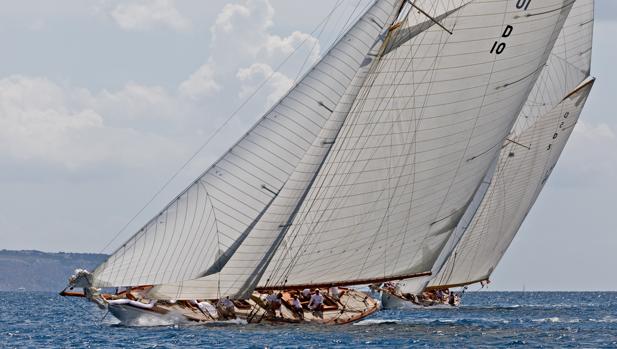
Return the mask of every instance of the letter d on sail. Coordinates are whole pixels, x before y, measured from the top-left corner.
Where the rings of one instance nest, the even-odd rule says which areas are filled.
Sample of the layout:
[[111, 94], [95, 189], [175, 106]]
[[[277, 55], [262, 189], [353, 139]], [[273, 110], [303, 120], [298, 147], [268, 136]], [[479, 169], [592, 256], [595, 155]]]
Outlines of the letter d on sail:
[[502, 35], [503, 38], [506, 38], [510, 36], [513, 30], [513, 27], [511, 25], [507, 25]]

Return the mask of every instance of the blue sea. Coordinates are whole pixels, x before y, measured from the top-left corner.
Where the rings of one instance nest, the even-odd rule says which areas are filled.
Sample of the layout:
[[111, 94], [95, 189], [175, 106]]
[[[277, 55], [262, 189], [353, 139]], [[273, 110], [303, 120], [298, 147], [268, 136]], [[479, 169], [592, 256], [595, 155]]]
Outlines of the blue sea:
[[0, 346], [20, 348], [78, 348], [82, 347], [109, 348], [237, 347], [246, 348], [278, 348], [357, 347], [377, 348], [388, 347], [524, 347], [574, 347], [617, 348], [617, 293], [590, 292], [586, 293], [508, 292], [469, 292], [463, 298], [464, 305], [457, 309], [393, 311], [382, 311], [356, 324], [332, 326], [309, 325], [233, 324], [199, 325], [165, 325], [146, 327], [125, 327], [117, 324], [110, 316], [103, 318], [105, 313], [82, 299], [66, 299], [51, 293], [21, 292], [0, 292]]

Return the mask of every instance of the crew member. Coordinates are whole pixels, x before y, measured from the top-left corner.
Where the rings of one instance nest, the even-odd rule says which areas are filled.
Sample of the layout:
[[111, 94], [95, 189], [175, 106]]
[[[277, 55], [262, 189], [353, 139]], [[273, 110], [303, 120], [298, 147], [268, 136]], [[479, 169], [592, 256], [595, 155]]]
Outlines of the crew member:
[[312, 295], [308, 305], [309, 309], [316, 313], [318, 317], [323, 317], [322, 310], [323, 312], [323, 297], [320, 293], [320, 289], [317, 289], [313, 295]]

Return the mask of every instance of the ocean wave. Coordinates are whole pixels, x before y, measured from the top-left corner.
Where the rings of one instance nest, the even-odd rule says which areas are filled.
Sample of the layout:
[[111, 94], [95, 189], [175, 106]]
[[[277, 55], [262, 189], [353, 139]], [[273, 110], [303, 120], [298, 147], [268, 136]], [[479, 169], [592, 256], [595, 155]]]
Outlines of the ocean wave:
[[606, 316], [600, 319], [589, 319], [590, 322], [603, 323], [617, 323], [617, 318], [610, 316]]
[[562, 319], [558, 317], [551, 317], [547, 318], [535, 319], [530, 320], [533, 322], [542, 323], [576, 323], [580, 322], [580, 319], [576, 318], [568, 319]]
[[366, 319], [368, 320], [363, 320], [355, 323], [352, 325], [359, 326], [375, 325], [394, 324], [399, 324], [401, 320], [391, 319]]
[[488, 323], [509, 324], [510, 320], [502, 318], [444, 318], [440, 319], [428, 318], [421, 318], [417, 319], [408, 319], [404, 320], [392, 319], [368, 319], [352, 324], [358, 326], [385, 325], [383, 324], [398, 325], [427, 325], [452, 324], [461, 325], [477, 323]]

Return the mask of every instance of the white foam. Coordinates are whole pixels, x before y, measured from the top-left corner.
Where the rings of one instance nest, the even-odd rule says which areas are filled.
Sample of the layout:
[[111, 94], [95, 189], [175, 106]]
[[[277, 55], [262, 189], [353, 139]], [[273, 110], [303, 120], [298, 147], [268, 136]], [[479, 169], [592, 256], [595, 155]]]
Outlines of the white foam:
[[143, 316], [136, 319], [130, 324], [131, 326], [144, 327], [172, 326], [175, 325], [184, 324], [188, 322], [186, 318], [180, 314], [177, 314], [172, 312], [163, 316]]
[[363, 320], [353, 324], [353, 325], [362, 326], [370, 325], [391, 324], [395, 324], [400, 323], [400, 320], [392, 319], [366, 319], [368, 320]]
[[544, 323], [548, 322], [553, 323], [576, 323], [580, 322], [580, 319], [575, 318], [571, 319], [561, 319], [558, 317], [549, 317], [551, 318], [534, 319], [531, 321], [535, 322]]
[[617, 318], [610, 316], [606, 316], [601, 319], [588, 319], [592, 322], [603, 323], [617, 323]]
[[244, 319], [237, 318], [235, 319], [223, 321], [219, 321], [215, 322], [218, 324], [222, 324], [241, 325], [246, 325], [249, 323]]

